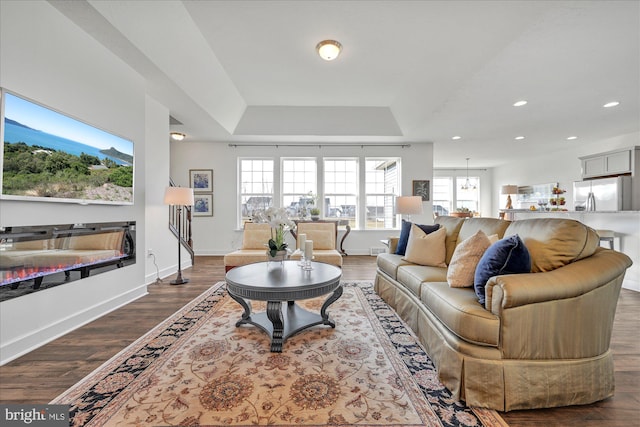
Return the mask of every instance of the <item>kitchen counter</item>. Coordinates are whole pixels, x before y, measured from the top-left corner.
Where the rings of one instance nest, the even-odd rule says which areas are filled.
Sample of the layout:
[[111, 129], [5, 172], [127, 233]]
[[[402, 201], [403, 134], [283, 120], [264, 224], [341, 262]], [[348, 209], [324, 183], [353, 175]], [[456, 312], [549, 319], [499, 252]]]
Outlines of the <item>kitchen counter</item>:
[[622, 252], [629, 256], [634, 263], [627, 271], [623, 284], [624, 288], [630, 289], [640, 292], [640, 211], [547, 211], [523, 209], [504, 209], [500, 211], [505, 213], [505, 219], [513, 221], [531, 218], [550, 217], [575, 219], [597, 230], [610, 230], [615, 233], [614, 244], [614, 249]]

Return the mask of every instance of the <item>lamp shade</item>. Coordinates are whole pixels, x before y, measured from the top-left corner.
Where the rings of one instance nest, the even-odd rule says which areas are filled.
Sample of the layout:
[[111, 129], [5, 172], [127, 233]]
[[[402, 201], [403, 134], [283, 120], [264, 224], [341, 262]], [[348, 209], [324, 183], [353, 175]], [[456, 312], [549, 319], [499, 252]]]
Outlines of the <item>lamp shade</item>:
[[194, 204], [194, 194], [192, 188], [174, 187], [167, 187], [165, 191], [164, 200], [164, 204], [169, 205], [190, 206]]
[[517, 189], [518, 189], [517, 185], [503, 185], [501, 188], [501, 194], [506, 195], [517, 194]]
[[409, 215], [416, 214], [421, 214], [423, 211], [422, 199], [421, 196], [398, 196], [396, 199], [396, 213]]

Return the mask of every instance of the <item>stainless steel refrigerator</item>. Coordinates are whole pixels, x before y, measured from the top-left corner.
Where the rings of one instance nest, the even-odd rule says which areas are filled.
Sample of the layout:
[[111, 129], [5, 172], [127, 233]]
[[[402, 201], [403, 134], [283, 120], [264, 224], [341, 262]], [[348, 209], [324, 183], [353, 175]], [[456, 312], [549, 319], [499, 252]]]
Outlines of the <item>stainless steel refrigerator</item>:
[[592, 205], [588, 203], [589, 193], [593, 194], [592, 201], [595, 201], [595, 211], [609, 211], [630, 210], [632, 207], [631, 177], [627, 176], [619, 176], [621, 177], [605, 178], [574, 182], [573, 187], [574, 206], [575, 210], [585, 210]]

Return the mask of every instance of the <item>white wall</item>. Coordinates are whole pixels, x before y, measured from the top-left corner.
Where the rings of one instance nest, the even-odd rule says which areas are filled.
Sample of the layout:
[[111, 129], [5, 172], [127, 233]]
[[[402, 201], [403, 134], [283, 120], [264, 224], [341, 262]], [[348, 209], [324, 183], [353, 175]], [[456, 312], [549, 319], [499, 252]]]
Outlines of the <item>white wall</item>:
[[[337, 156], [344, 157], [360, 157], [363, 165], [365, 157], [401, 157], [402, 179], [402, 195], [412, 195], [412, 180], [432, 180], [433, 172], [433, 148], [431, 143], [415, 143], [406, 148], [394, 147], [304, 147], [229, 147], [227, 143], [190, 143], [172, 142], [171, 147], [171, 175], [175, 182], [185, 187], [189, 185], [188, 169], [214, 169], [213, 204], [214, 217], [195, 217], [193, 223], [193, 233], [194, 247], [197, 255], [222, 255], [240, 247], [242, 235], [237, 223], [238, 196], [237, 191], [237, 158], [242, 157], [273, 157], [278, 164], [280, 157], [310, 156], [325, 157]], [[343, 245], [348, 254], [370, 254], [370, 247], [381, 247], [380, 239], [399, 234], [394, 231], [352, 230]], [[424, 214], [411, 216], [415, 222], [433, 223], [431, 202], [424, 202]]]
[[[169, 132], [169, 110], [153, 98], [147, 96], [146, 103], [145, 129], [147, 154], [146, 161], [149, 166], [146, 170], [145, 201], [146, 206], [145, 219], [147, 230], [144, 248], [139, 247], [138, 260], [145, 263], [145, 283], [149, 284], [154, 283], [158, 276], [162, 278], [177, 272], [177, 241], [168, 228], [168, 219], [169, 207], [163, 204], [164, 193], [169, 181], [170, 161]], [[186, 252], [182, 252], [182, 269], [191, 265], [191, 260]], [[146, 255], [150, 248], [153, 253], [153, 257]]]
[[[138, 74], [71, 22], [47, 2], [12, 2], [1, 1], [0, 6], [0, 86], [93, 125], [131, 140], [135, 142], [135, 204], [131, 206], [89, 205], [24, 201], [2, 201], [0, 222], [2, 226], [96, 222], [135, 220], [137, 224], [136, 237], [138, 250], [144, 246], [145, 236], [144, 206], [145, 200], [145, 83]], [[3, 363], [146, 293], [144, 282], [145, 265], [143, 255], [136, 264], [88, 278], [0, 303], [0, 359]]]
[[[523, 185], [542, 184], [559, 182], [561, 188], [567, 190], [565, 196], [567, 203], [571, 203], [573, 199], [572, 182], [581, 180], [581, 163], [579, 157], [631, 146], [640, 145], [640, 133], [631, 133], [589, 144], [582, 144], [578, 140], [559, 144], [558, 149], [551, 152], [541, 153], [536, 157], [528, 157], [518, 161], [494, 168], [493, 175], [493, 208], [495, 216], [500, 208], [504, 207], [506, 196], [500, 196], [500, 186], [508, 184]], [[573, 206], [568, 206], [567, 209], [573, 209]]]

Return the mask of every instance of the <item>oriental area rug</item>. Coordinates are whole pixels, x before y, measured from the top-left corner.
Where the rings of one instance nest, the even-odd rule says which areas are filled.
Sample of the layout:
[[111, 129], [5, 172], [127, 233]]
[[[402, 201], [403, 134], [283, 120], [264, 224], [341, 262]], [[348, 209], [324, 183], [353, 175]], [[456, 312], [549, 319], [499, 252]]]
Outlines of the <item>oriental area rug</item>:
[[[283, 353], [270, 353], [270, 338], [260, 329], [251, 325], [235, 326], [243, 311], [239, 304], [229, 297], [223, 281], [215, 285], [50, 403], [71, 405], [70, 422], [72, 426], [327, 426], [344, 425], [379, 426], [465, 426], [505, 427], [506, 423], [495, 411], [465, 407], [464, 403], [452, 399], [449, 392], [439, 381], [432, 362], [409, 328], [375, 293], [370, 282], [343, 282], [343, 296], [330, 306], [328, 312], [337, 327], [315, 326], [290, 337], [284, 344]], [[297, 302], [308, 310], [319, 312], [324, 299], [311, 299]], [[266, 304], [253, 302], [253, 311], [264, 310]]]

